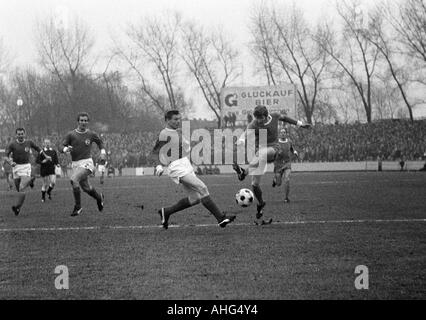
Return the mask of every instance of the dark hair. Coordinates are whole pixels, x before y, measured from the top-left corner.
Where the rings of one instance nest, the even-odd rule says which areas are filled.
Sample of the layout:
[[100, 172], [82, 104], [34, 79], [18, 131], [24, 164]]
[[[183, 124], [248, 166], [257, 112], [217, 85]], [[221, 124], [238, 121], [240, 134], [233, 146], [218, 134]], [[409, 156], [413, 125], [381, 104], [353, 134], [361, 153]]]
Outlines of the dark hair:
[[84, 116], [88, 118], [89, 121], [90, 119], [89, 114], [86, 112], [82, 112], [78, 113], [77, 117], [77, 121], [81, 120], [80, 119], [80, 117], [84, 117]]
[[165, 121], [172, 119], [172, 118], [174, 115], [178, 115], [181, 113], [177, 110], [170, 110], [166, 112], [165, 117]]
[[26, 130], [22, 127], [18, 127], [20, 128], [16, 128], [15, 133], [19, 133], [17, 132], [20, 131], [26, 132]]
[[267, 117], [269, 113], [266, 107], [261, 105], [257, 105], [254, 110], [253, 115], [255, 118], [263, 117]]

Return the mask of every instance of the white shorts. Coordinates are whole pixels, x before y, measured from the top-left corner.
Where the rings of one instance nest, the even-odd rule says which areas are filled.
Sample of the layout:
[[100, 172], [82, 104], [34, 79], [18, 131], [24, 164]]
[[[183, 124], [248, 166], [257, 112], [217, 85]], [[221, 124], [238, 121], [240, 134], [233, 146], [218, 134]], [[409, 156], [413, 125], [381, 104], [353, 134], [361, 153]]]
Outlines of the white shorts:
[[105, 165], [98, 165], [98, 171], [101, 173], [105, 173], [106, 172], [106, 168]]
[[192, 165], [187, 157], [182, 158], [174, 161], [169, 164], [168, 169], [168, 174], [172, 181], [179, 185], [180, 182], [180, 178], [185, 176], [189, 174], [195, 174]]
[[13, 168], [13, 178], [16, 179], [20, 177], [31, 177], [31, 164], [29, 163], [27, 164], [16, 164]]
[[72, 169], [74, 170], [77, 168], [84, 168], [90, 170], [93, 174], [95, 167], [93, 161], [90, 157], [89, 159], [84, 159], [77, 161], [73, 161], [72, 164]]

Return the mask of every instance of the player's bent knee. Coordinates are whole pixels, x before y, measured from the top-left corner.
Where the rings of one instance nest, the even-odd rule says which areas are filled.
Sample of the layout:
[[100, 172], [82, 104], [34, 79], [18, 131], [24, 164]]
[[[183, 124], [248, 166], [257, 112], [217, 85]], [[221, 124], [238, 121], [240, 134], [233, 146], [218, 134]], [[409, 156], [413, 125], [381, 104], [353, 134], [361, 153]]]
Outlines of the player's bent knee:
[[253, 187], [259, 187], [260, 185], [260, 178], [256, 178], [255, 175], [252, 180], [252, 183], [251, 183]]
[[70, 182], [73, 189], [78, 189], [80, 188], [79, 185], [78, 181], [71, 180]]
[[198, 190], [198, 192], [200, 196], [200, 198], [203, 198], [209, 195], [209, 191], [207, 187], [205, 185], [203, 186], [199, 186], [197, 192]]
[[83, 183], [80, 183], [80, 185], [83, 191], [87, 193], [91, 191], [92, 190], [91, 186]]
[[201, 200], [200, 196], [197, 195], [195, 196], [196, 195], [188, 197], [189, 201], [192, 207], [193, 206], [198, 204], [202, 201]]

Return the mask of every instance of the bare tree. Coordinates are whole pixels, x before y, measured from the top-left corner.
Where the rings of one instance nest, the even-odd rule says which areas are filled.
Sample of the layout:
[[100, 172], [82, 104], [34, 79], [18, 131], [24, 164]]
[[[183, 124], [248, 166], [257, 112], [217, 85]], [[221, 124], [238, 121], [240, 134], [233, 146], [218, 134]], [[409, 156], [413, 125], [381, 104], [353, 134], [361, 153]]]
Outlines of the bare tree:
[[317, 102], [315, 111], [312, 116], [315, 121], [315, 122], [328, 123], [334, 123], [338, 122], [337, 108], [335, 107], [334, 102], [333, 103], [334, 98], [329, 91], [325, 91], [323, 95], [319, 101]]
[[251, 20], [250, 29], [253, 40], [250, 45], [251, 52], [256, 59], [254, 61], [260, 61], [260, 71], [265, 73], [268, 85], [277, 85], [275, 78], [274, 71], [277, 67], [275, 64], [275, 60], [273, 57], [273, 51], [270, 45], [271, 40], [271, 36], [269, 33], [273, 28], [271, 21], [269, 18], [269, 12], [268, 8], [262, 5], [254, 10]]
[[182, 51], [181, 55], [190, 73], [196, 80], [198, 87], [201, 91], [206, 102], [209, 107], [215, 114], [218, 120], [218, 127], [221, 127], [221, 115], [220, 92], [226, 85], [234, 80], [239, 74], [237, 68], [237, 63], [238, 51], [234, 49], [230, 41], [225, 38], [224, 33], [220, 30], [217, 32], [208, 32], [200, 26], [190, 22], [185, 25], [182, 29], [183, 38]]
[[360, 4], [355, 0], [345, 1], [340, 1], [336, 4], [338, 15], [342, 18], [343, 24], [342, 37], [339, 42], [333, 37], [331, 37], [330, 26], [326, 24], [321, 28], [317, 39], [320, 46], [329, 53], [336, 63], [356, 89], [358, 93], [366, 114], [367, 121], [371, 123], [372, 117], [372, 85], [373, 77], [379, 57], [379, 51], [376, 46], [372, 45], [363, 35], [364, 29], [364, 22], [359, 18], [363, 16], [360, 13]]
[[425, 0], [406, 0], [400, 2], [398, 5], [398, 12], [395, 16], [391, 10], [387, 10], [387, 17], [399, 36], [398, 39], [405, 47], [405, 53], [414, 58], [426, 63], [426, 4]]
[[0, 38], [0, 75], [1, 75], [6, 72], [7, 67], [10, 63], [11, 57], [10, 59], [10, 55], [4, 43], [2, 38]]
[[0, 133], [4, 133], [11, 132], [13, 128], [17, 126], [18, 122], [18, 115], [16, 103], [13, 98], [13, 94], [6, 82], [0, 78], [0, 116], [1, 120]]
[[89, 31], [88, 27], [81, 21], [75, 18], [69, 26], [59, 25], [53, 16], [51, 16], [45, 19], [37, 21], [36, 28], [37, 48], [41, 65], [50, 73], [57, 77], [61, 84], [72, 113], [76, 111], [78, 95], [76, 91], [79, 75], [84, 74], [86, 68], [90, 62], [90, 54], [94, 44], [94, 40]]
[[51, 121], [54, 119], [52, 107], [52, 102], [50, 98], [51, 84], [52, 84], [48, 77], [44, 77], [39, 74], [33, 69], [28, 68], [24, 70], [16, 69], [11, 75], [12, 89], [15, 96], [19, 96], [24, 102], [22, 106], [20, 106], [18, 111], [21, 119], [21, 125], [25, 126], [27, 130], [30, 134], [37, 133], [50, 133]]
[[408, 99], [405, 85], [407, 81], [404, 76], [404, 68], [397, 65], [397, 54], [399, 50], [395, 45], [395, 43], [392, 39], [393, 34], [387, 34], [385, 25], [384, 24], [383, 12], [389, 10], [384, 10], [383, 5], [378, 5], [369, 18], [369, 27], [362, 32], [362, 35], [371, 43], [376, 47], [384, 59], [391, 75], [396, 84], [399, 91], [408, 110], [411, 121], [413, 121], [413, 115], [412, 106]]
[[313, 32], [309, 25], [304, 18], [303, 12], [294, 5], [290, 9], [282, 7], [280, 11], [273, 8], [269, 10], [265, 7], [259, 9], [252, 21], [253, 21], [252, 31], [255, 43], [253, 50], [257, 51], [259, 56], [261, 56], [268, 79], [275, 83], [279, 78], [282, 82], [286, 81], [296, 85], [300, 103], [302, 104], [307, 121], [311, 123], [313, 114], [317, 102], [319, 92], [323, 89], [323, 83], [325, 71], [331, 60], [327, 51], [314, 40]]
[[401, 102], [401, 96], [398, 87], [395, 86], [392, 80], [392, 76], [389, 71], [382, 76], [378, 76], [379, 81], [376, 82], [373, 88], [373, 92], [372, 99], [377, 119], [385, 119], [394, 118], [399, 105]]
[[[125, 34], [130, 42], [129, 50], [123, 45], [117, 44], [115, 49], [117, 54], [128, 64], [130, 68], [137, 76], [142, 90], [151, 100], [161, 113], [168, 109], [179, 109], [181, 110], [185, 108], [185, 100], [178, 97], [183, 91], [178, 85], [179, 57], [179, 47], [178, 39], [181, 23], [181, 16], [177, 13], [171, 14], [167, 13], [161, 21], [158, 17], [147, 17], [138, 25], [131, 25]], [[155, 86], [156, 82], [161, 85]]]

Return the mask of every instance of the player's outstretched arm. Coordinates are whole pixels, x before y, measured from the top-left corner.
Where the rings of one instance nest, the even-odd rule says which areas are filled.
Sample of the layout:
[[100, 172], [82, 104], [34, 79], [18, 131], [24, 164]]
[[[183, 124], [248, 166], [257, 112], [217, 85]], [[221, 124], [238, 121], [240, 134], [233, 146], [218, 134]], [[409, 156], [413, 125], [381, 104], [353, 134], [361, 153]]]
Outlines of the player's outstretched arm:
[[302, 128], [306, 128], [306, 129], [311, 127], [311, 125], [309, 124], [304, 124], [303, 121], [299, 120], [296, 120], [290, 117], [283, 115], [282, 114], [279, 118], [280, 121], [286, 122], [297, 126]]

